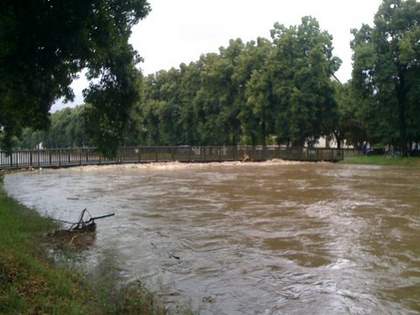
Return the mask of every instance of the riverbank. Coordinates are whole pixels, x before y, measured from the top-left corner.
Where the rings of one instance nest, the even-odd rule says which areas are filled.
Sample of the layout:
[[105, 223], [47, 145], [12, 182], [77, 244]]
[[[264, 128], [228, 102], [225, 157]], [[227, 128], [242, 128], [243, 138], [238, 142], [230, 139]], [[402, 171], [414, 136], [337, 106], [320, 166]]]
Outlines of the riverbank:
[[58, 227], [53, 221], [38, 215], [35, 211], [20, 204], [8, 196], [3, 188], [3, 179], [0, 173], [0, 314], [165, 314], [164, 308], [156, 304], [153, 296], [137, 283], [122, 288], [108, 279], [91, 279], [87, 282], [85, 275], [64, 264], [59, 266], [49, 259], [47, 253], [49, 248], [45, 235]]
[[346, 157], [343, 161], [339, 162], [343, 164], [368, 165], [392, 166], [418, 167], [420, 167], [420, 157], [397, 157], [378, 155], [379, 156], [372, 155], [374, 156], [360, 156]]

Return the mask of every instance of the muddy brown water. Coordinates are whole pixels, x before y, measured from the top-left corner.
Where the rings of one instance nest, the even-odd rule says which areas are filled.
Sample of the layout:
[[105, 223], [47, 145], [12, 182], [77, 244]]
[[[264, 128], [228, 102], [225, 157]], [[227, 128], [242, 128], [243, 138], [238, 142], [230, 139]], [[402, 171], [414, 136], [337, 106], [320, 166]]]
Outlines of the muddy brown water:
[[124, 282], [139, 278], [171, 307], [178, 303], [185, 303], [202, 314], [420, 314], [420, 169], [329, 164], [294, 164], [279, 162], [269, 162], [258, 164], [178, 164], [74, 168], [63, 170], [48, 170], [8, 175], [4, 181], [9, 194], [42, 213], [59, 219], [74, 220], [85, 206], [95, 215], [116, 211], [115, 218], [99, 222], [95, 243], [86, 253], [86, 263], [93, 266], [103, 260], [114, 261]]

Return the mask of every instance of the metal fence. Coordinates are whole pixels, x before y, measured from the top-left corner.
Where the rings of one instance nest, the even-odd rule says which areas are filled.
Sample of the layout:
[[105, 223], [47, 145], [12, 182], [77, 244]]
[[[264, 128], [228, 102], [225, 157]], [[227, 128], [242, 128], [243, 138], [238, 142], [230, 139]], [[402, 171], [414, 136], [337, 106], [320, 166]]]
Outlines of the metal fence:
[[13, 169], [37, 167], [41, 167], [45, 168], [52, 167], [54, 168], [87, 165], [130, 163], [167, 162], [173, 161], [186, 162], [212, 162], [235, 161], [264, 161], [276, 159], [299, 161], [325, 161], [334, 162], [342, 160], [344, 156], [343, 150], [331, 149], [308, 148], [294, 149], [276, 146], [182, 146], [148, 147], [143, 146], [139, 147], [124, 147], [119, 150], [115, 158], [111, 159], [105, 157], [94, 148], [51, 149], [37, 150], [25, 150], [15, 151], [9, 155], [4, 152], [0, 151], [0, 169]]

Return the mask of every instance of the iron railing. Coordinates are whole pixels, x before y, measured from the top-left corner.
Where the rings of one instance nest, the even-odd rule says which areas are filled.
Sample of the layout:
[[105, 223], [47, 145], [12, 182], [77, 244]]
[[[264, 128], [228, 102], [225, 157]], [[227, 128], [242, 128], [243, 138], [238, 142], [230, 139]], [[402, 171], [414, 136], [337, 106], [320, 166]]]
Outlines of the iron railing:
[[143, 146], [137, 147], [124, 147], [119, 149], [115, 158], [110, 159], [101, 154], [94, 148], [49, 149], [35, 150], [21, 150], [8, 154], [0, 150], [0, 169], [39, 168], [58, 167], [66, 167], [84, 165], [131, 163], [166, 162], [174, 161], [185, 162], [212, 162], [235, 161], [264, 161], [276, 159], [299, 161], [323, 161], [336, 162], [342, 160], [344, 156], [343, 150], [331, 149], [309, 148], [302, 148], [296, 149], [277, 146], [164, 146], [160, 147], [156, 146], [151, 147]]

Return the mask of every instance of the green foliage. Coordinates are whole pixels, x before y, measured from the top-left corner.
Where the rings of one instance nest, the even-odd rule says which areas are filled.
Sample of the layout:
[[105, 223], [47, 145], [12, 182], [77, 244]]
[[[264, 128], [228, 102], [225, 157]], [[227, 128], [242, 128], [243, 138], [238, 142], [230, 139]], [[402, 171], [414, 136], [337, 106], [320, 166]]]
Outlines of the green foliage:
[[146, 0], [102, 0], [46, 1], [42, 0], [26, 1], [4, 0], [0, 7], [0, 130], [4, 148], [10, 148], [13, 135], [19, 135], [24, 126], [36, 129], [47, 129], [49, 125], [49, 111], [53, 102], [62, 97], [70, 101], [74, 96], [69, 86], [73, 80], [82, 69], [88, 68], [88, 79], [95, 79], [85, 94], [87, 99], [92, 106], [89, 117], [92, 125], [92, 138], [101, 149], [107, 144], [113, 149], [121, 141], [120, 134], [125, 127], [130, 108], [137, 100], [137, 84], [138, 72], [134, 66], [140, 59], [128, 42], [132, 26], [149, 13], [149, 6]]
[[420, 3], [415, 0], [384, 0], [375, 16], [373, 28], [365, 24], [358, 30], [353, 30], [354, 38], [352, 42], [354, 66], [352, 83], [355, 94], [359, 99], [363, 99], [363, 117], [369, 140], [375, 143], [380, 142], [399, 146], [402, 152], [406, 153], [410, 143], [420, 141], [420, 109], [419, 105], [420, 97], [420, 28], [419, 24], [420, 18]]
[[41, 143], [43, 147], [52, 148], [84, 147], [93, 145], [93, 141], [87, 132], [86, 113], [88, 106], [78, 106], [74, 108], [66, 108], [52, 114], [50, 120], [51, 121], [49, 129], [45, 131], [35, 131], [29, 128], [25, 128], [22, 133], [21, 140], [16, 142], [15, 146], [24, 149], [34, 149]]
[[133, 142], [160, 145], [188, 144], [213, 145], [247, 143], [245, 144], [265, 144], [275, 138], [278, 143], [289, 143], [302, 146], [305, 142], [314, 143], [320, 136], [330, 134], [336, 108], [333, 84], [330, 77], [339, 69], [340, 60], [332, 55], [333, 48], [330, 35], [320, 30], [318, 22], [314, 18], [304, 17], [301, 25], [289, 28], [276, 24], [273, 30], [271, 40], [260, 38], [255, 42], [244, 43], [239, 39], [230, 41], [228, 47], [221, 47], [218, 53], [203, 54], [199, 60], [188, 65], [182, 64], [179, 69], [158, 72], [145, 78], [143, 84], [143, 100], [138, 107], [138, 132], [134, 133], [138, 140]]
[[351, 81], [343, 85], [338, 83], [335, 84], [335, 97], [337, 104], [337, 111], [335, 115], [335, 119], [333, 122], [333, 133], [339, 148], [345, 140], [347, 145], [352, 145], [356, 148], [361, 148], [364, 142], [369, 140], [366, 133], [370, 126], [367, 122], [367, 120], [364, 115], [366, 114], [366, 106], [364, 106], [364, 100], [356, 96], [351, 84]]
[[[312, 145], [322, 136], [334, 136], [340, 146], [344, 142], [360, 147], [366, 143], [398, 146], [404, 154], [411, 144], [420, 142], [420, 62], [420, 3], [414, 0], [384, 0], [375, 17], [374, 26], [364, 25], [358, 30], [353, 30], [354, 39], [351, 43], [354, 65], [352, 80], [342, 86], [332, 79], [342, 62], [333, 55], [332, 37], [311, 17], [304, 17], [299, 25], [287, 27], [277, 23], [271, 31], [271, 39], [260, 38], [246, 43], [239, 39], [232, 40], [218, 52], [203, 55], [197, 61], [144, 77], [135, 67], [140, 58], [127, 42], [131, 26], [147, 14], [149, 9], [145, 0], [127, 1], [91, 0], [63, 5], [51, 1], [41, 6], [46, 12], [36, 8], [34, 12], [54, 25], [58, 24], [57, 18], [46, 14], [76, 14], [90, 6], [88, 11], [57, 27], [57, 35], [64, 31], [64, 38], [47, 37], [44, 22], [34, 22], [34, 16], [28, 17], [39, 37], [35, 43], [24, 43], [28, 49], [28, 56], [22, 54], [16, 34], [28, 35], [19, 21], [31, 5], [5, 2], [6, 10], [0, 11], [0, 25], [9, 31], [0, 34], [0, 57], [9, 63], [0, 69], [0, 80], [7, 83], [0, 86], [0, 140], [8, 147], [13, 144], [13, 136], [27, 125], [33, 129], [24, 129], [19, 146], [32, 147], [41, 142], [47, 147], [59, 147], [93, 145], [110, 157], [114, 154], [119, 144], [134, 145], [183, 145], [262, 144], [273, 143], [297, 146]], [[88, 78], [95, 79], [85, 94], [88, 105], [78, 109], [61, 111], [52, 115], [50, 132], [32, 131], [49, 125], [48, 112], [52, 101], [61, 96], [72, 98], [68, 85], [81, 68], [88, 68]], [[37, 74], [32, 77], [28, 74], [32, 71]]]
[[[202, 55], [199, 60], [188, 65], [182, 63], [179, 69], [163, 70], [146, 77], [137, 76], [136, 86], [130, 86], [129, 91], [133, 93], [131, 100], [140, 99], [130, 111], [120, 111], [116, 105], [119, 95], [112, 106], [113, 94], [117, 90], [109, 89], [106, 93], [99, 90], [98, 99], [102, 99], [104, 112], [99, 112], [95, 104], [85, 106], [73, 115], [67, 110], [53, 114], [51, 131], [43, 136], [46, 147], [57, 147], [88, 144], [98, 145], [103, 152], [116, 147], [117, 143], [156, 145], [221, 145], [282, 143], [299, 146], [315, 143], [318, 138], [333, 132], [337, 114], [337, 106], [334, 96], [334, 84], [331, 78], [340, 66], [340, 60], [334, 57], [330, 34], [320, 31], [318, 22], [310, 17], [304, 17], [300, 25], [287, 28], [278, 24], [273, 27], [271, 40], [262, 38], [246, 43], [239, 39], [231, 40], [227, 47], [220, 47], [219, 52]], [[77, 128], [82, 133], [64, 131], [75, 129], [76, 121], [85, 118], [83, 127]], [[122, 116], [115, 121], [108, 118], [107, 111], [112, 111], [111, 117]], [[129, 119], [128, 127], [119, 123]], [[32, 138], [39, 140], [38, 134], [32, 134]], [[31, 141], [22, 141], [22, 147], [26, 143]], [[64, 122], [67, 116], [67, 127]]]
[[266, 81], [269, 86], [265, 104], [270, 104], [275, 115], [272, 123], [280, 140], [290, 142], [301, 147], [306, 142], [313, 143], [321, 136], [331, 134], [331, 122], [334, 118], [336, 104], [335, 103], [333, 85], [331, 77], [338, 69], [341, 63], [338, 58], [333, 56], [332, 37], [326, 32], [321, 32], [318, 22], [314, 18], [304, 17], [300, 26], [287, 28], [281, 25], [276, 24], [272, 32], [274, 48], [266, 67]]

